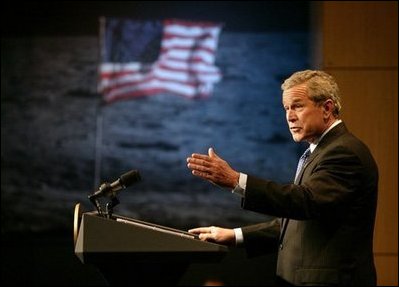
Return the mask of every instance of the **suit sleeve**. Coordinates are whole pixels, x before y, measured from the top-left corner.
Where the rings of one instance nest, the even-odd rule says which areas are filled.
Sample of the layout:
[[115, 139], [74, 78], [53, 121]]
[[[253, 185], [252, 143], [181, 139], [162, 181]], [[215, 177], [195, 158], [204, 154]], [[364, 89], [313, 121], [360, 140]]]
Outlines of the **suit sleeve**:
[[280, 232], [280, 220], [276, 218], [266, 222], [248, 226], [242, 227], [242, 230], [244, 238], [244, 246], [249, 257], [276, 252], [278, 245], [278, 240]]
[[333, 217], [344, 216], [348, 208], [355, 200], [363, 190], [362, 185], [365, 182], [364, 167], [358, 156], [349, 149], [342, 146], [327, 151], [310, 163], [304, 172], [302, 180], [299, 184], [279, 184], [273, 181], [257, 178], [252, 176], [248, 176], [247, 186], [245, 197], [242, 201], [242, 207], [245, 209], [278, 217], [285, 217], [300, 220], [316, 219], [323, 217]]

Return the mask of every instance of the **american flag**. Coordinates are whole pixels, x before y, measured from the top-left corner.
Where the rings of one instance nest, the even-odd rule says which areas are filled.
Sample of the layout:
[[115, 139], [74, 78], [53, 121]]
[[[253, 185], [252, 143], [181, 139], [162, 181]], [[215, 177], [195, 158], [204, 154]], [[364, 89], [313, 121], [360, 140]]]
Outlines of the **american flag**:
[[127, 19], [108, 18], [102, 21], [102, 61], [99, 68], [99, 92], [103, 95], [103, 99], [108, 103], [117, 100], [164, 93], [180, 95], [190, 98], [206, 97], [211, 95], [215, 84], [221, 80], [221, 72], [215, 64], [215, 56], [222, 25], [218, 23], [206, 22], [195, 22], [183, 20], [169, 19], [162, 21], [139, 21]]

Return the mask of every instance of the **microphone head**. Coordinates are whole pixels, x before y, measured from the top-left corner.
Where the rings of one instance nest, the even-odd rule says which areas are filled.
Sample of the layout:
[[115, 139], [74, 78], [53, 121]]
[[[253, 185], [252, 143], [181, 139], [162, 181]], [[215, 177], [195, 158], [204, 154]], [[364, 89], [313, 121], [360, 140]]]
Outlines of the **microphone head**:
[[141, 180], [141, 177], [138, 171], [136, 170], [131, 170], [121, 175], [119, 179], [121, 184], [125, 187], [127, 187]]

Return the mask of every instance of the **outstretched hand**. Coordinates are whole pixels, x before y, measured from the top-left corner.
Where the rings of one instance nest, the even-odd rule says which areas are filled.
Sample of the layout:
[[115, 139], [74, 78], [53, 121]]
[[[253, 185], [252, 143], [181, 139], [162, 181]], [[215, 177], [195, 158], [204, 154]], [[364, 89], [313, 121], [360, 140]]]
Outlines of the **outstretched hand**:
[[215, 184], [223, 187], [234, 188], [238, 182], [239, 178], [239, 172], [232, 169], [228, 163], [217, 155], [213, 149], [214, 148], [208, 148], [208, 155], [202, 154], [193, 153], [190, 157], [187, 158], [187, 163], [188, 168], [192, 170], [192, 174], [199, 177], [210, 181]]
[[190, 233], [198, 234], [200, 240], [205, 241], [213, 242], [226, 245], [234, 245], [235, 243], [235, 234], [233, 229], [229, 229], [218, 227], [212, 226], [208, 226], [210, 227], [200, 227], [192, 229], [189, 230]]

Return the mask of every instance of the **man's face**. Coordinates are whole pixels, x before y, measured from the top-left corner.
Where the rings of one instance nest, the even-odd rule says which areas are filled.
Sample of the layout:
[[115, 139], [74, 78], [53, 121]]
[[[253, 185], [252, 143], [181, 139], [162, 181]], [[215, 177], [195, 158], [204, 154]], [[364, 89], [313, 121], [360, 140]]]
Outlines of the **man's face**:
[[317, 105], [309, 99], [306, 84], [301, 84], [288, 89], [283, 92], [283, 105], [286, 112], [286, 119], [293, 138], [295, 142], [305, 141], [312, 143], [322, 134], [326, 127], [324, 119], [324, 110], [323, 105]]

